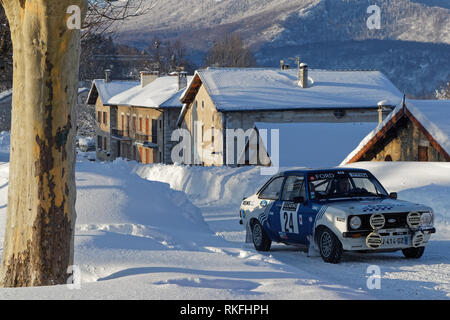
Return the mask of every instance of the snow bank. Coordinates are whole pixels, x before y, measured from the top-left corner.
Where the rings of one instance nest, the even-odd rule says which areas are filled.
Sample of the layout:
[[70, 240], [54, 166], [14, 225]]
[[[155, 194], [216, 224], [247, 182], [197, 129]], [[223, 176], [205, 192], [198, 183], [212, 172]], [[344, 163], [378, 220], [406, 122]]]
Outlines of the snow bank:
[[261, 176], [259, 167], [243, 167], [239, 168], [221, 167], [193, 167], [181, 165], [168, 165], [154, 164], [152, 165], [140, 165], [135, 168], [138, 175], [147, 180], [164, 182], [169, 184], [171, 188], [182, 191], [187, 194], [192, 201], [197, 205], [211, 204], [220, 205], [240, 204], [243, 198], [252, 194], [267, 181], [268, 176]]
[[143, 180], [137, 175], [132, 172], [127, 162], [120, 160], [111, 163], [101, 163], [79, 162], [77, 168], [77, 201], [76, 208], [78, 217], [77, 224], [82, 225], [92, 224], [99, 225], [122, 225], [129, 224], [145, 226], [180, 235], [180, 232], [209, 232], [208, 228], [202, 217], [200, 210], [191, 203], [183, 192], [172, 190], [168, 184]]

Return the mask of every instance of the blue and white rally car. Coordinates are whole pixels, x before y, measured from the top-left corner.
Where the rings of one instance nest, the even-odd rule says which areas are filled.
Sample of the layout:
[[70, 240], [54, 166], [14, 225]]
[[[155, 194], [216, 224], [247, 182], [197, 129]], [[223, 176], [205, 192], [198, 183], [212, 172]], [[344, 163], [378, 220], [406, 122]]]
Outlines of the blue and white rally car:
[[378, 180], [368, 170], [344, 168], [324, 170], [304, 170], [283, 172], [274, 176], [255, 194], [243, 200], [240, 211], [241, 223], [246, 227], [246, 242], [253, 243], [258, 251], [269, 251], [272, 241], [281, 243], [297, 245], [313, 245], [320, 253], [325, 262], [338, 263], [344, 251], [394, 251], [401, 250], [407, 258], [420, 258], [431, 235], [436, 232], [434, 226], [434, 214], [431, 208], [423, 205], [397, 200], [397, 193], [388, 194]]

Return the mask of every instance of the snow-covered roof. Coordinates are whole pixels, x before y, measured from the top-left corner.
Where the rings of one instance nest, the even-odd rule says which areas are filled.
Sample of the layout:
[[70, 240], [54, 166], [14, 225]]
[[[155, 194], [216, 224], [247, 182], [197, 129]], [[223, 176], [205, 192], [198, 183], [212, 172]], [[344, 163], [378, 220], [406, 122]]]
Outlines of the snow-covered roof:
[[12, 95], [12, 89], [7, 90], [2, 92], [0, 92], [0, 103], [3, 99], [4, 100], [8, 98]]
[[345, 165], [354, 159], [366, 146], [370, 141], [380, 134], [382, 130], [386, 129], [388, 125], [392, 124], [395, 119], [404, 114], [406, 108], [413, 116], [442, 148], [448, 154], [450, 154], [450, 100], [405, 100], [405, 107], [402, 103], [396, 107], [387, 118], [365, 137], [355, 149], [342, 161], [341, 165]]
[[194, 80], [182, 98], [182, 103], [191, 103], [199, 86], [199, 81], [203, 84], [219, 111], [262, 110], [271, 110], [321, 108], [376, 108], [381, 100], [385, 100], [391, 105], [396, 105], [401, 101], [403, 94], [379, 71], [345, 71], [309, 70], [309, 88], [300, 87], [297, 75], [297, 70], [284, 70], [272, 68], [209, 68], [196, 72]]
[[409, 100], [407, 103], [407, 107], [414, 116], [424, 127], [449, 155], [450, 153], [450, 100]]
[[[110, 99], [110, 104], [119, 105], [145, 107], [153, 108], [166, 107], [182, 107], [182, 103], [180, 101], [180, 97], [185, 89], [179, 90], [178, 83], [178, 77], [174, 76], [163, 76], [165, 77], [160, 77], [144, 87], [139, 84], [117, 95]], [[192, 76], [188, 78], [188, 82], [192, 80]]]
[[98, 96], [100, 96], [101, 100], [104, 105], [114, 105], [110, 101], [110, 99], [118, 94], [138, 85], [140, 83], [136, 81], [120, 81], [114, 80], [107, 82], [103, 79], [97, 79], [93, 81], [91, 89], [88, 98], [88, 104], [94, 104]]
[[270, 156], [272, 156], [271, 133], [275, 129], [279, 129], [279, 165], [283, 167], [299, 166], [315, 168], [326, 167], [331, 167], [339, 165], [341, 161], [350, 151], [356, 147], [363, 137], [376, 127], [377, 123], [373, 122], [366, 122], [362, 123], [284, 123], [280, 124], [276, 123], [256, 123], [255, 126], [261, 134], [261, 129], [267, 129], [267, 144], [266, 148]]
[[[0, 92], [0, 103], [3, 100], [10, 98], [12, 95], [12, 89], [7, 90], [2, 92]], [[84, 92], [89, 91], [89, 88], [82, 87], [84, 88], [78, 88], [78, 94], [80, 94]]]

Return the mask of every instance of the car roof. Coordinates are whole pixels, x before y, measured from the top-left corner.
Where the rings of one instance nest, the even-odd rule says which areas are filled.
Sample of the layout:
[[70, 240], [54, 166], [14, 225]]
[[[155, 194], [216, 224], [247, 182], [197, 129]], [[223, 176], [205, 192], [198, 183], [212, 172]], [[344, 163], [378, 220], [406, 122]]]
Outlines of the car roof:
[[326, 168], [314, 169], [310, 168], [306, 169], [290, 170], [278, 173], [280, 174], [278, 175], [282, 175], [303, 174], [313, 173], [330, 172], [338, 171], [351, 172], [359, 171], [362, 172], [369, 172], [369, 171], [365, 169], [355, 168], [342, 168], [338, 167], [340, 168]]

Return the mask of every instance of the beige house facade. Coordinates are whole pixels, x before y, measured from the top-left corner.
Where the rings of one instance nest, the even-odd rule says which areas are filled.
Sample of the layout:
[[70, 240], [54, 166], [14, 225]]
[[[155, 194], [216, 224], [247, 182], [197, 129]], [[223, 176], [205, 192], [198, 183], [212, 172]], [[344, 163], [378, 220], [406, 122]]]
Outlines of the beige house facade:
[[106, 106], [99, 97], [96, 104], [97, 124], [97, 158], [101, 161], [110, 161], [119, 158], [135, 161], [145, 164], [158, 163], [172, 164], [171, 152], [174, 145], [171, 140], [172, 133], [176, 128], [176, 123], [182, 107], [179, 98], [187, 84], [188, 78], [187, 74], [181, 72], [168, 76], [160, 76], [154, 72], [141, 72], [141, 81], [130, 86], [124, 86], [122, 90], [116, 90], [115, 94], [110, 97]]

